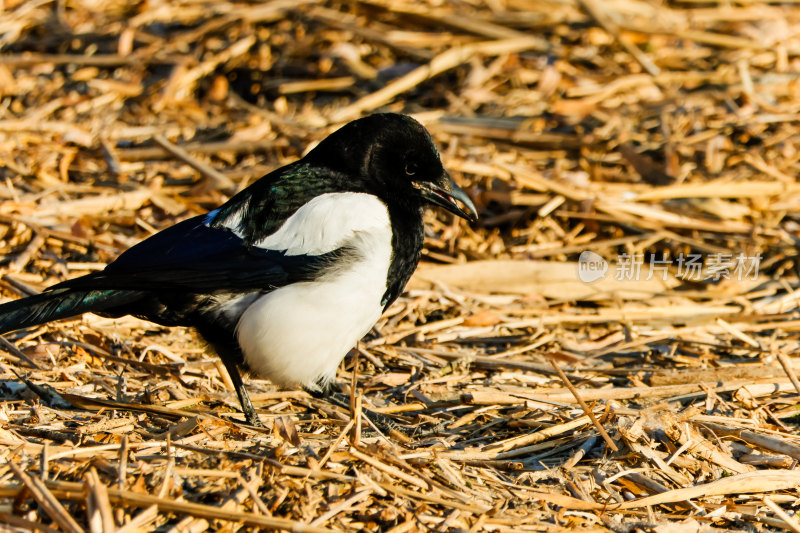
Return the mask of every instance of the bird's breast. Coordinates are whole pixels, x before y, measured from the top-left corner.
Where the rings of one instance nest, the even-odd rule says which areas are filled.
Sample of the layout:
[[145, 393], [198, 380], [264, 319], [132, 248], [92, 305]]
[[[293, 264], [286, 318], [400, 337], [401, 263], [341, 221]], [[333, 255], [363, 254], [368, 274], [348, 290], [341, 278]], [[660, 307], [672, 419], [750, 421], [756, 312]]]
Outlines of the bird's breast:
[[302, 208], [277, 231], [258, 245], [285, 249], [287, 254], [323, 253], [342, 248], [342, 257], [327, 269], [318, 279], [291, 284], [262, 295], [245, 310], [237, 326], [237, 337], [248, 365], [254, 372], [283, 386], [301, 385], [313, 387], [319, 382], [332, 379], [342, 358], [373, 326], [382, 313], [381, 299], [387, 287], [387, 275], [392, 258], [392, 230], [386, 205], [373, 195], [350, 193], [336, 193], [319, 200], [308, 209]]

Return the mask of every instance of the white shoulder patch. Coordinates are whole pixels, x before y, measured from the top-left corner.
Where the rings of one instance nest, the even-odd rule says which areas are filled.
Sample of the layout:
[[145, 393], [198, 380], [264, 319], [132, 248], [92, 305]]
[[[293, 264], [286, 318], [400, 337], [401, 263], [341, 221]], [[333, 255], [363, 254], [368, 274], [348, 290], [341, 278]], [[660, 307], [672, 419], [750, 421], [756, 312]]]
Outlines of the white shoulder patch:
[[[241, 230], [242, 216], [242, 210], [239, 209], [228, 216], [228, 220], [222, 225], [231, 231], [240, 238], [244, 238]], [[204, 216], [203, 224], [210, 227], [211, 225], [219, 214], [220, 208], [214, 210], [209, 212]]]
[[259, 247], [268, 249], [285, 251], [287, 255], [320, 255], [340, 248], [360, 233], [391, 232], [388, 210], [385, 204], [374, 195], [363, 193], [346, 192], [344, 193], [327, 193], [314, 198], [299, 209], [275, 232], [254, 244]]

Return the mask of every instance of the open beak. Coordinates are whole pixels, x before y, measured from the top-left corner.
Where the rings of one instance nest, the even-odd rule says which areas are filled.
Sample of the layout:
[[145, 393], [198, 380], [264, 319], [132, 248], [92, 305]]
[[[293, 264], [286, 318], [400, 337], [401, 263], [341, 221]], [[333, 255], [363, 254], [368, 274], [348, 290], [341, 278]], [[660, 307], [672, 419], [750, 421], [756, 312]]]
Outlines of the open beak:
[[[430, 202], [442, 207], [458, 216], [473, 222], [477, 220], [478, 216], [476, 208], [474, 204], [467, 194], [454, 182], [450, 176], [445, 173], [443, 177], [442, 183], [437, 183], [425, 181], [421, 182], [414, 182], [413, 184], [420, 192], [421, 196]], [[457, 202], [461, 202], [466, 209], [461, 207]]]

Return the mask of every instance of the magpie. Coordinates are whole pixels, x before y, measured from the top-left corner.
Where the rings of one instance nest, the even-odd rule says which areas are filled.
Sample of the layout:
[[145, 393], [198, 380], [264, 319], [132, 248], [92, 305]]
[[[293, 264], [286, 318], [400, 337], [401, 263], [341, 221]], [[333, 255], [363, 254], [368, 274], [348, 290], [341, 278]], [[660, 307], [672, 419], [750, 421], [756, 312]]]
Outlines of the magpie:
[[419, 122], [405, 115], [387, 113], [368, 116], [351, 122], [335, 131], [299, 160], [267, 174], [216, 209], [168, 227], [128, 249], [103, 270], [53, 285], [42, 293], [0, 305], [0, 334], [87, 312], [113, 317], [132, 315], [166, 326], [193, 326], [226, 365], [248, 424], [261, 425], [241, 378], [240, 369], [265, 377], [281, 387], [302, 386], [311, 391], [322, 391], [331, 386], [338, 365], [350, 349], [369, 332], [386, 308], [397, 299], [419, 262], [423, 244], [423, 209], [426, 204], [436, 205], [470, 221], [477, 220], [476, 207], [445, 171], [431, 136]]

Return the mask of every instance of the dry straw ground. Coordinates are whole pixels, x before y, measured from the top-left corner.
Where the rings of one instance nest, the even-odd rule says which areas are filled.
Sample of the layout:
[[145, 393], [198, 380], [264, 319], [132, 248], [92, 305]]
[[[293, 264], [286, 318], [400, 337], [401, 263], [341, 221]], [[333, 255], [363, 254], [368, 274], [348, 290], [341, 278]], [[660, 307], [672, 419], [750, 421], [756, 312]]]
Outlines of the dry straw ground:
[[[378, 109], [412, 113], [430, 128], [446, 165], [474, 198], [483, 218], [473, 227], [442, 212], [430, 213], [425, 262], [407, 291], [341, 368], [337, 379], [346, 390], [357, 380], [351, 412], [254, 378], [248, 386], [268, 429], [258, 430], [238, 423], [237, 401], [220, 363], [189, 330], [161, 328], [135, 319], [110, 320], [90, 315], [5, 335], [0, 353], [0, 519], [10, 531], [191, 531], [272, 528], [300, 531], [754, 531], [800, 529], [795, 513], [800, 483], [797, 370], [800, 329], [797, 244], [800, 233], [800, 8], [766, 1], [536, 0], [393, 0], [232, 2], [228, 1], [6, 0], [0, 3], [0, 291], [13, 299], [99, 268], [133, 243], [186, 217], [208, 210], [271, 169], [291, 161], [341, 123]], [[605, 281], [580, 283], [575, 261], [587, 249], [611, 261]], [[379, 435], [358, 415], [361, 406], [389, 414], [410, 434]], [[638, 278], [629, 268], [639, 256], [644, 264]]]

